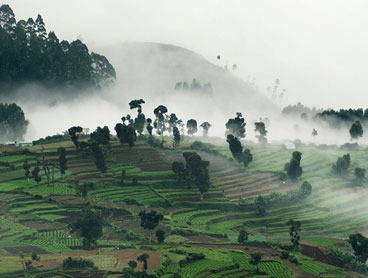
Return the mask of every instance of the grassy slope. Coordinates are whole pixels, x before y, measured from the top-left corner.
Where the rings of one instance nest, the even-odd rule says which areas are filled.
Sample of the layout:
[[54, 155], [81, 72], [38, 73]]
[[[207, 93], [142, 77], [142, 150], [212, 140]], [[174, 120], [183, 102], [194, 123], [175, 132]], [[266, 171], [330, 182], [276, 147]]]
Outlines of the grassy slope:
[[[236, 206], [240, 198], [248, 202], [259, 194], [267, 194], [272, 191], [283, 192], [297, 188], [298, 184], [282, 184], [278, 178], [278, 173], [291, 156], [291, 151], [276, 145], [261, 146], [257, 145], [250, 145], [254, 158], [247, 171], [221, 157], [201, 153], [202, 157], [211, 161], [210, 174], [214, 186], [205, 196], [205, 200], [200, 202], [197, 190], [184, 188], [177, 183], [170, 170], [172, 160], [182, 160], [181, 154], [182, 150], [170, 151], [156, 150], [140, 142], [132, 149], [113, 144], [108, 173], [101, 175], [95, 168], [93, 159], [85, 154], [76, 154], [70, 141], [45, 145], [45, 151], [49, 160], [57, 159], [55, 151], [61, 145], [67, 148], [68, 172], [64, 180], [56, 173], [56, 184], [47, 186], [45, 176], [39, 185], [25, 179], [22, 164], [25, 158], [34, 166], [41, 147], [31, 147], [32, 154], [24, 155], [20, 154], [0, 156], [0, 161], [9, 162], [9, 167], [0, 168], [1, 228], [0, 253], [10, 256], [20, 251], [30, 252], [32, 245], [39, 252], [59, 253], [64, 252], [76, 252], [70, 247], [82, 245], [80, 239], [68, 234], [67, 225], [75, 219], [88, 202], [92, 205], [113, 209], [113, 213], [107, 213], [110, 225], [104, 229], [105, 235], [100, 241], [106, 248], [125, 245], [139, 244], [147, 234], [140, 229], [137, 214], [144, 206], [161, 210], [166, 216], [165, 222], [159, 226], [166, 231], [175, 230], [185, 237], [170, 235], [173, 243], [181, 237], [186, 242], [194, 241], [217, 242], [225, 240], [215, 235], [226, 234], [229, 242], [236, 242], [237, 230], [244, 226], [251, 234], [250, 239], [273, 241], [287, 240], [288, 232], [285, 222], [290, 218], [302, 220], [303, 237], [315, 244], [323, 245], [330, 244], [354, 231], [364, 232], [367, 228], [364, 199], [368, 193], [364, 186], [356, 184], [352, 171], [357, 166], [367, 168], [366, 156], [367, 150], [363, 149], [349, 152], [352, 158], [351, 173], [347, 178], [334, 177], [331, 173], [331, 165], [347, 150], [322, 150], [312, 146], [297, 147], [303, 154], [302, 162], [303, 172], [302, 180], [307, 180], [313, 185], [313, 193], [305, 200], [296, 203], [268, 208], [266, 217], [256, 216], [250, 209], [240, 210]], [[94, 182], [94, 187], [90, 190], [86, 201], [78, 196], [75, 183]], [[245, 273], [234, 269], [224, 269], [225, 274], [219, 274], [214, 269], [210, 277], [237, 277]], [[118, 182], [122, 168], [126, 170], [127, 176], [123, 186]], [[220, 153], [230, 156], [227, 148], [217, 147]], [[13, 271], [17, 267], [10, 263], [8, 268], [0, 268], [4, 271]], [[133, 177], [139, 181], [137, 185], [132, 184]], [[242, 266], [245, 272], [253, 270]], [[206, 256], [206, 260], [211, 261], [211, 255]], [[205, 276], [208, 269], [200, 272]], [[308, 271], [307, 266], [299, 271]], [[329, 271], [327, 265], [322, 272]], [[215, 263], [221, 273], [221, 267]], [[182, 273], [189, 271], [182, 268]]]

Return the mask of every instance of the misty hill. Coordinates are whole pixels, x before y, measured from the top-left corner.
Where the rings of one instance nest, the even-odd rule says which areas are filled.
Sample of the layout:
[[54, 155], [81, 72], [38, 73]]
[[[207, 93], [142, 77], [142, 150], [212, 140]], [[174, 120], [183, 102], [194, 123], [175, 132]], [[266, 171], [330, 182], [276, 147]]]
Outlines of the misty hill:
[[99, 88], [114, 81], [116, 77], [114, 68], [104, 56], [94, 53], [90, 53], [86, 45], [79, 40], [71, 42], [64, 40], [60, 41], [54, 32], [47, 33], [45, 24], [41, 15], [38, 15], [36, 20], [29, 18], [27, 21], [23, 20], [16, 21], [14, 13], [8, 4], [0, 6], [0, 94], [5, 94], [14, 89], [26, 83], [34, 83], [48, 87], [66, 87], [78, 88], [95, 87]]
[[[261, 104], [264, 109], [275, 109], [275, 105], [269, 100], [258, 92], [253, 86], [237, 77], [231, 72], [213, 64], [200, 55], [190, 50], [177, 46], [155, 43], [125, 43], [118, 46], [114, 45], [103, 49], [109, 56], [116, 68], [117, 74], [122, 92], [142, 97], [151, 96], [170, 96], [174, 95], [178, 97], [185, 95], [190, 97], [193, 101], [193, 97], [206, 95], [217, 100], [218, 104], [223, 105], [225, 100], [227, 106], [236, 109], [241, 109], [242, 111], [253, 110]], [[180, 90], [180, 84], [188, 83], [189, 90]], [[191, 90], [193, 86], [200, 86], [198, 90]]]

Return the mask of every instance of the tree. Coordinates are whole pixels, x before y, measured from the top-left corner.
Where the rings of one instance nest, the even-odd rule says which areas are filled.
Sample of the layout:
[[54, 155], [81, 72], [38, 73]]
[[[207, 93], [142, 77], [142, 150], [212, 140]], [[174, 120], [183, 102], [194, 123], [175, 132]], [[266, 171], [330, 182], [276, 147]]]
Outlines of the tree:
[[301, 227], [301, 222], [299, 221], [295, 221], [291, 219], [286, 224], [290, 226], [289, 230], [290, 240], [292, 244], [294, 255], [296, 250], [299, 246], [300, 237]]
[[131, 260], [128, 262], [128, 266], [133, 269], [135, 269], [137, 266], [137, 262], [133, 260]]
[[260, 143], [267, 143], [267, 139], [266, 136], [268, 131], [267, 131], [265, 127], [265, 123], [261, 121], [255, 123], [255, 132], [258, 132], [259, 134], [259, 135], [255, 137], [257, 137]]
[[265, 216], [266, 212], [266, 202], [263, 196], [259, 195], [255, 200], [254, 202], [254, 206], [257, 214], [260, 216]]
[[247, 167], [249, 164], [253, 159], [253, 155], [252, 155], [250, 150], [249, 149], [245, 149], [243, 153], [243, 148], [239, 139], [231, 134], [230, 134], [228, 135], [227, 136], [227, 141], [229, 144], [230, 151], [231, 151], [233, 156], [239, 163], [243, 163], [244, 167]]
[[122, 117], [123, 121], [123, 124], [119, 123], [115, 125], [115, 130], [119, 139], [121, 144], [125, 144], [126, 143], [131, 147], [133, 147], [135, 143], [137, 137], [135, 129], [133, 124], [126, 125], [125, 122], [125, 117]]
[[91, 182], [86, 182], [82, 184], [78, 184], [77, 186], [77, 190], [80, 196], [82, 196], [85, 200], [88, 194], [88, 190], [92, 188], [93, 188], [94, 184]]
[[32, 176], [36, 182], [38, 185], [39, 183], [42, 179], [40, 175], [39, 177], [40, 167], [36, 166], [36, 168], [35, 166], [31, 173], [32, 175]]
[[353, 234], [349, 235], [349, 240], [348, 240], [352, 247], [354, 251], [355, 256], [359, 259], [360, 262], [364, 263], [367, 261], [368, 257], [368, 239], [361, 234], [359, 233], [355, 233], [357, 234]]
[[143, 268], [144, 272], [146, 272], [148, 267], [147, 261], [149, 257], [150, 256], [146, 253], [145, 253], [141, 254], [141, 255], [137, 257], [137, 259], [139, 262], [143, 262]]
[[196, 133], [198, 131], [197, 122], [195, 119], [190, 119], [189, 121], [188, 119], [186, 126], [188, 134], [189, 135], [193, 136], [195, 132]]
[[208, 136], [208, 132], [210, 127], [211, 127], [211, 124], [208, 122], [204, 122], [199, 126], [203, 128], [203, 136], [206, 137]]
[[231, 134], [236, 137], [240, 139], [245, 137], [245, 136], [246, 129], [245, 128], [246, 124], [244, 118], [242, 117], [242, 113], [238, 112], [237, 112], [235, 118], [230, 118], [226, 124], [226, 126], [225, 124], [227, 130], [225, 135], [227, 135]]
[[349, 169], [351, 159], [350, 154], [346, 154], [341, 157], [338, 158], [336, 162], [337, 163], [332, 166], [332, 171], [336, 174], [340, 176], [343, 176], [348, 174], [348, 167]]
[[133, 100], [129, 103], [130, 109], [137, 109], [138, 113], [138, 114], [134, 121], [134, 127], [140, 136], [143, 132], [146, 121], [145, 115], [142, 112], [142, 104], [144, 104], [146, 102], [142, 99], [138, 99], [140, 100], [135, 99], [137, 100]]
[[350, 135], [352, 139], [358, 139], [358, 138], [363, 136], [363, 129], [361, 124], [359, 120], [356, 120], [352, 125], [349, 131]]
[[[0, 103], [0, 142], [6, 142], [11, 141], [13, 142], [17, 140], [22, 140], [27, 130], [29, 122], [25, 119], [25, 115], [21, 107], [14, 103], [10, 104], [5, 103]], [[0, 65], [1, 63], [1, 56], [0, 58]], [[1, 75], [1, 69], [0, 71], [0, 77]]]
[[66, 152], [65, 148], [61, 147], [57, 149], [57, 151], [59, 155], [58, 160], [59, 158], [59, 164], [60, 172], [62, 176], [62, 180], [67, 169], [67, 165]]
[[241, 155], [243, 150], [241, 143], [238, 138], [231, 134], [230, 134], [228, 135], [227, 136], [227, 141], [229, 145], [230, 150], [234, 158], [240, 163], [242, 159]]
[[200, 195], [200, 200], [203, 201], [203, 194], [208, 191], [210, 184], [208, 170], [209, 165], [209, 161], [203, 161], [199, 155], [195, 152], [184, 152], [183, 155], [186, 161], [186, 170], [185, 168], [187, 182], [189, 189], [193, 185], [199, 189]]
[[251, 255], [251, 260], [249, 261], [251, 264], [256, 266], [256, 272], [259, 273], [259, 268], [258, 266], [262, 259], [262, 254], [257, 252], [249, 254]]
[[173, 129], [173, 134], [174, 138], [173, 143], [173, 147], [175, 148], [180, 144], [181, 138], [179, 130], [176, 126]]
[[161, 137], [162, 142], [163, 144], [163, 134], [167, 129], [166, 123], [167, 125], [167, 119], [166, 114], [168, 111], [167, 107], [163, 106], [164, 105], [160, 105], [154, 109], [154, 113], [156, 118], [154, 122], [154, 127], [156, 128], [157, 132]]
[[31, 177], [31, 173], [30, 170], [31, 166], [28, 162], [28, 160], [25, 160], [23, 164], [23, 168], [25, 171], [25, 175], [27, 179], [27, 185], [29, 182], [29, 178]]
[[145, 209], [143, 212], [142, 210], [139, 214], [141, 221], [141, 227], [146, 230], [149, 230], [149, 242], [151, 245], [151, 235], [153, 230], [158, 226], [159, 222], [163, 220], [163, 215], [161, 214], [159, 214], [155, 211], [146, 212]]
[[242, 243], [241, 244], [245, 243], [248, 239], [249, 234], [245, 230], [241, 229], [243, 230], [240, 230], [238, 237], [238, 243]]
[[151, 118], [147, 118], [147, 124], [146, 128], [150, 136], [152, 136], [152, 132], [153, 128], [151, 124], [152, 124], [152, 120]]
[[361, 182], [365, 179], [365, 175], [366, 169], [361, 168], [357, 167], [356, 169], [355, 167], [354, 173], [357, 179]]
[[70, 134], [71, 139], [75, 146], [77, 152], [79, 149], [79, 144], [78, 139], [80, 134], [82, 133], [83, 129], [82, 127], [78, 126], [74, 126], [68, 129], [69, 136]]
[[304, 181], [301, 186], [300, 191], [299, 191], [302, 196], [305, 197], [311, 194], [312, 190], [312, 186], [308, 181]]
[[74, 233], [75, 232], [80, 235], [83, 239], [83, 245], [87, 247], [87, 248], [91, 248], [95, 246], [97, 243], [97, 241], [102, 235], [103, 220], [101, 216], [96, 213], [94, 213], [90, 211], [86, 212], [81, 218], [71, 225], [72, 232]]
[[300, 167], [300, 162], [302, 157], [302, 153], [298, 151], [294, 151], [292, 154], [292, 157], [289, 163], [286, 163], [284, 169], [286, 170], [288, 178], [293, 182], [295, 182], [302, 174], [302, 167]]
[[172, 165], [172, 170], [177, 176], [177, 180], [179, 184], [183, 181], [184, 178], [186, 173], [185, 172], [185, 167], [184, 163], [180, 162], [173, 162]]
[[314, 127], [312, 131], [312, 136], [317, 136], [318, 134], [318, 132]]
[[162, 230], [160, 229], [156, 231], [156, 235], [158, 243], [163, 243], [165, 238], [165, 234], [167, 234]]

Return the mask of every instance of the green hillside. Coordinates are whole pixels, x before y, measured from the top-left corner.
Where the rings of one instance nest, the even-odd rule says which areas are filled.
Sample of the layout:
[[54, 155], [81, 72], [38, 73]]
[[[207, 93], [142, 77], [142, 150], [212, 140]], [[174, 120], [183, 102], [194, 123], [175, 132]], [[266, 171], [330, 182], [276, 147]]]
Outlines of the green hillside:
[[[33, 251], [41, 257], [41, 261], [33, 261], [30, 273], [36, 277], [55, 277], [62, 274], [66, 277], [84, 277], [89, 272], [94, 272], [95, 277], [117, 277], [130, 260], [135, 260], [141, 253], [149, 253], [148, 272], [160, 277], [346, 277], [365, 277], [355, 272], [337, 255], [335, 251], [353, 253], [350, 245], [346, 240], [350, 234], [357, 232], [364, 234], [368, 229], [365, 181], [359, 182], [354, 175], [354, 167], [367, 168], [367, 149], [363, 147], [348, 150], [335, 147], [307, 145], [298, 145], [296, 149], [302, 153], [301, 166], [304, 172], [296, 184], [283, 179], [284, 164], [290, 160], [292, 151], [276, 144], [263, 145], [246, 142], [253, 155], [253, 162], [245, 169], [233, 160], [226, 145], [208, 145], [202, 150], [191, 149], [192, 141], [188, 139], [175, 149], [171, 147], [159, 148], [148, 145], [144, 139], [137, 141], [134, 147], [122, 146], [117, 139], [113, 138], [107, 162], [107, 173], [102, 173], [96, 169], [94, 157], [87, 151], [76, 151], [72, 141], [51, 142], [26, 148], [0, 146], [0, 255], [0, 277], [18, 277], [24, 273], [20, 252], [28, 259]], [[198, 189], [179, 183], [171, 168], [173, 161], [185, 161], [181, 153], [195, 150], [202, 158], [210, 162], [209, 171], [211, 186], [201, 202]], [[104, 219], [103, 234], [92, 251], [83, 247], [83, 239], [70, 231], [70, 225], [82, 217], [86, 210], [93, 210]], [[155, 235], [149, 245], [149, 232], [141, 227], [139, 213], [144, 210], [155, 210], [164, 215], [164, 219], [155, 230], [161, 229], [167, 234], [164, 243], [158, 244]], [[289, 250], [287, 259], [283, 255], [290, 246], [289, 227], [286, 223], [290, 218], [301, 222], [301, 249], [295, 253]], [[69, 257], [91, 259], [99, 270], [61, 270], [62, 260]], [[331, 170], [338, 157], [350, 153], [351, 163], [348, 176], [338, 177]], [[26, 159], [33, 169], [37, 163], [41, 165], [41, 181], [37, 184], [32, 177], [28, 181], [22, 165]], [[68, 169], [62, 177], [58, 168], [58, 147], [65, 147]], [[43, 156], [49, 165], [55, 165], [54, 177], [49, 186], [42, 164]], [[312, 186], [312, 193], [304, 198], [295, 197], [301, 185], [306, 179]], [[260, 195], [264, 196], [266, 213], [261, 217], [254, 208], [254, 200]], [[258, 268], [251, 263], [251, 254], [257, 252], [264, 254]], [[238, 244], [238, 234], [243, 229], [249, 233], [249, 239], [243, 244]], [[85, 184], [87, 194], [81, 190]], [[143, 268], [140, 262], [137, 269]]]

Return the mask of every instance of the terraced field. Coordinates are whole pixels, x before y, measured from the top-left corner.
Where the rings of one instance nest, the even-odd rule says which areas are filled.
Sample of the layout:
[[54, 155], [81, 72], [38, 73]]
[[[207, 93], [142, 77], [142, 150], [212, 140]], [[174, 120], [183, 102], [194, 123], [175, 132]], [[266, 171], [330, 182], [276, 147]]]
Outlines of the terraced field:
[[[194, 188], [189, 189], [179, 183], [170, 168], [173, 161], [183, 161], [182, 152], [190, 150], [187, 144], [176, 150], [155, 149], [141, 141], [133, 148], [120, 146], [116, 141], [112, 144], [107, 173], [102, 174], [96, 170], [94, 159], [86, 152], [77, 153], [71, 141], [43, 145], [43, 151], [49, 161], [57, 162], [57, 147], [64, 146], [67, 150], [68, 169], [64, 178], [55, 170], [55, 182], [49, 187], [41, 170], [42, 181], [38, 184], [24, 177], [23, 163], [26, 158], [33, 167], [40, 156], [41, 146], [30, 147], [30, 152], [17, 151], [13, 153], [0, 156], [0, 236], [0, 253], [10, 256], [23, 251], [30, 252], [34, 247], [40, 253], [73, 253], [82, 248], [82, 239], [70, 233], [67, 226], [77, 219], [85, 208], [97, 208], [109, 224], [104, 227], [104, 236], [97, 242], [102, 248], [109, 250], [120, 247], [146, 244], [148, 233], [139, 226], [138, 211], [156, 209], [165, 215], [165, 220], [158, 226], [167, 233], [169, 245], [153, 247], [171, 253], [168, 265], [160, 267], [160, 271], [169, 275], [178, 272], [184, 277], [241, 277], [255, 275], [255, 267], [249, 263], [249, 251], [212, 250], [208, 248], [196, 249], [186, 247], [185, 252], [205, 252], [205, 259], [179, 266], [179, 261], [186, 257], [181, 254], [173, 254], [170, 250], [176, 245], [200, 243], [236, 243], [240, 228], [249, 232], [249, 241], [288, 242], [289, 238], [286, 222], [291, 218], [302, 222], [302, 243], [322, 246], [339, 244], [353, 231], [368, 232], [368, 222], [366, 197], [368, 192], [363, 182], [358, 184], [353, 174], [354, 167], [367, 168], [367, 149], [347, 150], [333, 148], [319, 149], [314, 146], [300, 146], [296, 148], [302, 152], [303, 176], [296, 184], [279, 179], [285, 163], [290, 160], [292, 151], [284, 149], [282, 145], [248, 145], [253, 154], [253, 161], [247, 169], [223, 157], [231, 158], [231, 154], [226, 147], [214, 147], [221, 156], [198, 151], [203, 159], [210, 161], [210, 179], [212, 185], [201, 202], [198, 190]], [[293, 273], [307, 273], [314, 276], [341, 273], [341, 269], [322, 263], [317, 263], [310, 258], [300, 256], [302, 263], [297, 266], [278, 259], [265, 257], [258, 268], [271, 277], [293, 277]], [[274, 192], [285, 195], [292, 190], [297, 190], [304, 179], [312, 184], [312, 194], [304, 199], [266, 204], [266, 216], [259, 216], [252, 207], [254, 199], [260, 195], [268, 196]], [[331, 167], [338, 157], [348, 152], [352, 158], [349, 176], [336, 178], [331, 172]], [[108, 270], [112, 264], [121, 268], [122, 264], [107, 255], [99, 258], [99, 268]], [[77, 186], [87, 182], [92, 183], [84, 199], [81, 195]], [[123, 169], [126, 173], [123, 182], [121, 176]]]

